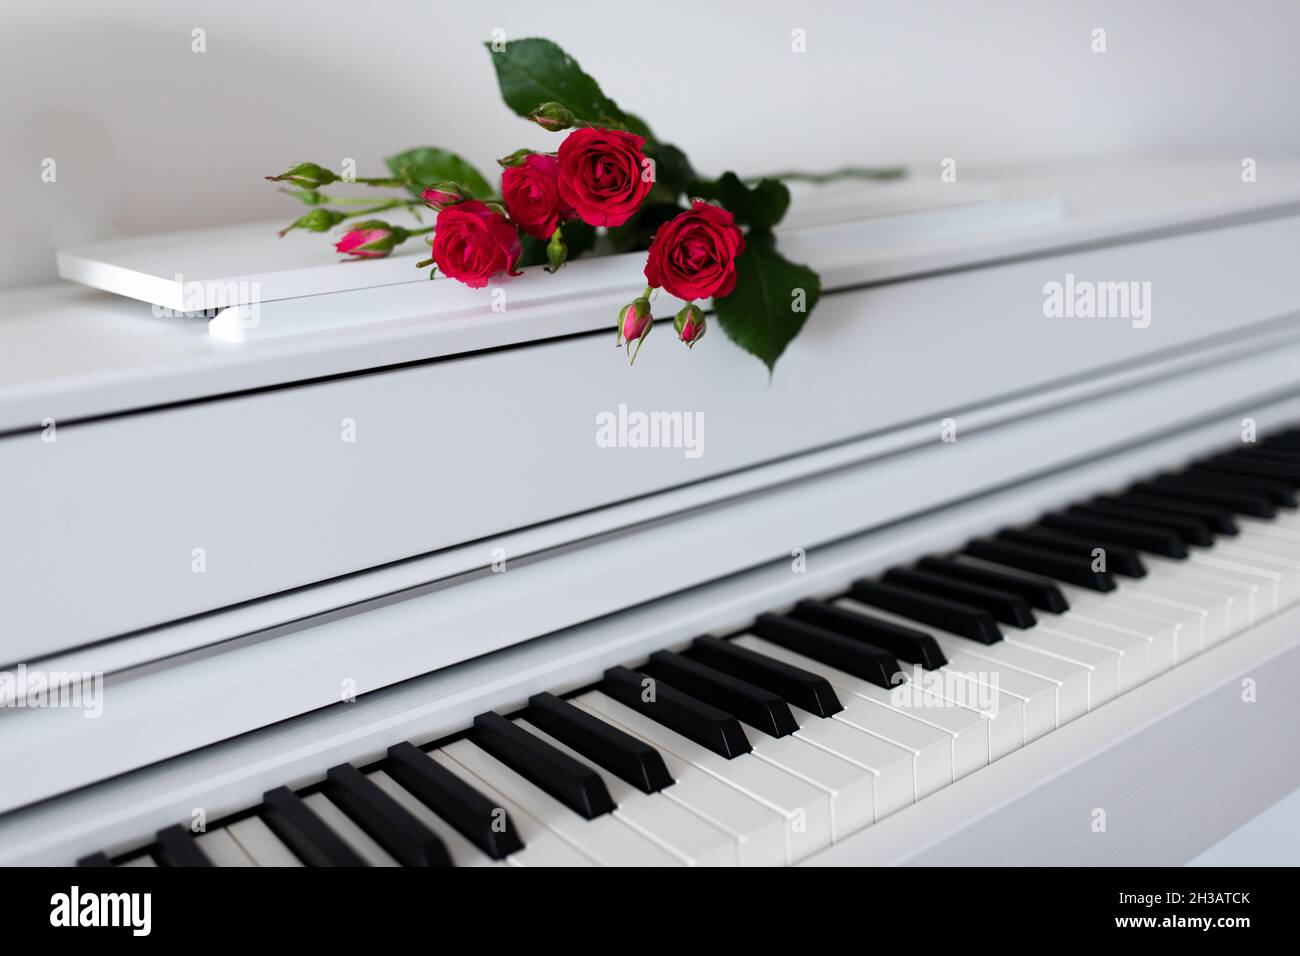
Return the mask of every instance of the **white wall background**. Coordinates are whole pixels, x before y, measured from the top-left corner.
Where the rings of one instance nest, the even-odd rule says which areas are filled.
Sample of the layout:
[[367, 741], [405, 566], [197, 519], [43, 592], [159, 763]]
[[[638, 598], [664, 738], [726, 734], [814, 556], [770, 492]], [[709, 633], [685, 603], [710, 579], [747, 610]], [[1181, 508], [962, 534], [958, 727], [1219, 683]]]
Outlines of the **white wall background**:
[[[291, 0], [263, 3], [210, 0], [6, 0], [0, 43], [0, 288], [49, 280], [55, 247], [108, 236], [294, 215], [300, 208], [260, 178], [304, 158], [333, 164], [347, 156], [376, 169], [382, 156], [410, 145], [446, 145], [483, 165], [521, 145], [554, 143], [501, 106], [483, 41], [498, 26], [514, 37], [545, 34], [565, 46], [620, 104], [648, 118], [660, 135], [681, 144], [705, 172], [906, 161], [924, 173], [950, 155], [965, 167], [1069, 161], [1124, 153], [1211, 152], [1236, 157], [1300, 154], [1300, 130], [1294, 106], [1300, 79], [1300, 4], [1290, 0], [1070, 0], [782, 0], [665, 0], [634, 4], [609, 0], [494, 0], [487, 2]], [[1107, 29], [1108, 53], [1090, 52], [1092, 28]], [[57, 159], [57, 183], [40, 182], [43, 158]], [[191, 30], [206, 29], [207, 53], [191, 53]], [[791, 52], [791, 30], [807, 30], [807, 53]]]

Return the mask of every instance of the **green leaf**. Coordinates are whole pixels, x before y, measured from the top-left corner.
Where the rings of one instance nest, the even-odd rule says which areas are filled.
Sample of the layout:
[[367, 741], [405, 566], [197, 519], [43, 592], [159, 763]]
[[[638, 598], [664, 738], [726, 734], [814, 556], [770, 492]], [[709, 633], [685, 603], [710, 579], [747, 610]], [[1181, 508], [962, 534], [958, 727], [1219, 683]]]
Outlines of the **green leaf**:
[[568, 251], [568, 260], [572, 261], [593, 248], [597, 237], [596, 228], [577, 220], [573, 220], [564, 223], [561, 228]]
[[648, 139], [653, 138], [648, 126], [637, 117], [620, 109], [615, 102], [604, 94], [594, 79], [581, 70], [577, 62], [552, 41], [540, 38], [528, 38], [506, 42], [503, 50], [495, 50], [490, 42], [485, 44], [491, 55], [504, 101], [517, 115], [524, 117], [543, 103], [558, 102], [574, 113], [576, 117], [589, 123], [622, 128]]
[[409, 181], [408, 190], [418, 198], [425, 186], [444, 181], [455, 182], [471, 192], [477, 198], [488, 198], [496, 192], [482, 174], [467, 161], [455, 153], [443, 149], [431, 147], [422, 147], [408, 150], [385, 159], [386, 166], [394, 176]]
[[616, 251], [624, 252], [648, 248], [655, 232], [659, 227], [681, 213], [683, 209], [674, 203], [649, 201], [639, 209], [635, 215], [622, 225], [607, 229], [608, 238]]
[[[799, 333], [820, 296], [820, 280], [817, 273], [805, 266], [790, 262], [777, 252], [774, 238], [771, 233], [760, 231], [748, 234], [746, 250], [736, 259], [737, 283], [731, 294], [713, 302], [716, 316], [725, 333], [739, 346], [762, 360], [770, 372], [789, 343]], [[802, 303], [798, 293], [802, 289]]]
[[784, 217], [790, 203], [789, 189], [780, 180], [764, 178], [752, 188], [748, 186], [733, 172], [727, 172], [717, 180], [691, 183], [688, 191], [694, 196], [718, 201], [742, 223], [757, 229], [771, 229]]
[[646, 153], [655, 163], [655, 184], [669, 187], [675, 197], [686, 191], [689, 186], [696, 181], [696, 174], [684, 152], [672, 144], [655, 142], [647, 144]]
[[546, 250], [547, 242], [526, 234], [521, 234], [520, 238], [521, 246], [521, 254], [517, 264], [521, 268], [546, 264], [548, 260]]

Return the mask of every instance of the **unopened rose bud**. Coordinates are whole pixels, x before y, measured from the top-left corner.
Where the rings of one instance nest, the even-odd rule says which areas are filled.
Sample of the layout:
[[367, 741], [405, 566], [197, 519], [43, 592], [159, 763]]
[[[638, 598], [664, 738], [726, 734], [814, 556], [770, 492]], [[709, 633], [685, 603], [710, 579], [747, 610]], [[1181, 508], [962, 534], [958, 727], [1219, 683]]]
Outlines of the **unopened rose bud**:
[[315, 190], [309, 189], [297, 190], [285, 189], [281, 189], [280, 192], [290, 195], [298, 199], [305, 204], [311, 206], [317, 206], [329, 201], [327, 197]]
[[571, 128], [576, 120], [574, 113], [558, 102], [547, 102], [535, 108], [530, 114], [530, 118], [542, 128], [552, 132], [556, 132]]
[[314, 189], [338, 181], [339, 177], [333, 172], [314, 163], [300, 163], [291, 169], [277, 176], [264, 177], [269, 181], [278, 182], [289, 182], [306, 189]]
[[427, 206], [436, 211], [462, 201], [466, 198], [462, 189], [457, 183], [445, 181], [426, 187], [421, 194], [421, 198]]
[[551, 236], [547, 246], [547, 255], [548, 263], [546, 270], [551, 273], [558, 271], [567, 259], [568, 250], [564, 240], [561, 228], [557, 227]]
[[497, 161], [500, 166], [504, 168], [510, 168], [522, 165], [530, 155], [534, 155], [536, 151], [525, 148], [521, 148], [504, 157], [499, 158]]
[[385, 258], [401, 242], [408, 238], [407, 230], [393, 226], [381, 220], [367, 220], [352, 227], [336, 244], [336, 251], [359, 258]]
[[290, 231], [296, 229], [303, 229], [315, 232], [326, 232], [341, 223], [346, 217], [343, 213], [333, 210], [321, 208], [316, 208], [305, 214], [278, 234], [282, 237]]
[[688, 303], [675, 315], [674, 326], [680, 340], [692, 348], [697, 341], [704, 336], [706, 329], [705, 317], [703, 311], [693, 303]]
[[[619, 332], [630, 353], [630, 361], [634, 363], [641, 346], [653, 327], [650, 304], [648, 298], [640, 296], [621, 310], [619, 318]], [[636, 352], [630, 352], [632, 341], [637, 341]]]

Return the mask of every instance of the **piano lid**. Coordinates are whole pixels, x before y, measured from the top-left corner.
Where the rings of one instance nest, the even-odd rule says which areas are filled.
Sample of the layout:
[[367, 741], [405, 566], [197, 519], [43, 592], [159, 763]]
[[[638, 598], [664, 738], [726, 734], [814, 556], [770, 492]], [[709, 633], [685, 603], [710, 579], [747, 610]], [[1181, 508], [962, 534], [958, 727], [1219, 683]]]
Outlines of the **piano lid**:
[[[179, 312], [194, 313], [241, 305], [421, 283], [424, 308], [442, 311], [461, 307], [463, 297], [450, 292], [454, 283], [440, 282], [435, 290], [427, 287], [428, 269], [415, 269], [415, 263], [429, 256], [425, 240], [413, 240], [383, 259], [356, 262], [335, 252], [329, 236], [297, 231], [279, 237], [285, 219], [149, 235], [112, 238], [57, 252], [58, 274], [65, 279]], [[994, 181], [947, 183], [928, 178], [885, 182], [843, 182], [821, 187], [795, 183], [786, 230], [847, 222], [885, 220], [880, 228], [892, 238], [949, 237], [996, 230], [1028, 222], [1049, 222], [1061, 219], [1060, 206], [1053, 202], [1026, 203], [1003, 197], [1004, 188]], [[622, 282], [630, 269], [575, 269], [572, 263], [563, 276], [580, 275], [557, 288], [557, 278], [542, 284], [546, 292], [525, 288], [525, 298], [563, 296], [601, 286], [604, 276]], [[434, 212], [391, 210], [384, 217], [398, 226], [416, 229], [433, 225]], [[955, 211], [953, 215], [915, 215], [944, 209]], [[628, 263], [644, 255], [639, 253], [626, 256]], [[286, 205], [286, 218], [295, 212]], [[580, 260], [585, 266], [596, 259]]]
[[[447, 281], [406, 281], [263, 302], [258, 326], [250, 327], [232, 309], [210, 321], [179, 315], [159, 315], [141, 302], [66, 283], [0, 293], [0, 432], [34, 428], [46, 417], [66, 420], [121, 412], [609, 329], [617, 310], [642, 284], [643, 253], [580, 259], [552, 277], [535, 269], [505, 284], [510, 309], [494, 312], [491, 295]], [[801, 192], [781, 239], [785, 255], [818, 269], [829, 292], [1062, 250], [1291, 212], [1300, 204], [1300, 161], [1263, 168], [1259, 183], [1242, 184], [1236, 161], [1216, 161], [1154, 163], [969, 178], [968, 202], [936, 204], [936, 192], [951, 186], [901, 182]], [[323, 236], [276, 238], [267, 224], [231, 228], [264, 237], [260, 241], [323, 264], [285, 273], [325, 268], [348, 278], [387, 275], [385, 261], [338, 263]], [[664, 294], [655, 301], [655, 317], [672, 315], [679, 304]], [[833, 222], [855, 208], [894, 211]], [[211, 274], [247, 268], [244, 262]]]

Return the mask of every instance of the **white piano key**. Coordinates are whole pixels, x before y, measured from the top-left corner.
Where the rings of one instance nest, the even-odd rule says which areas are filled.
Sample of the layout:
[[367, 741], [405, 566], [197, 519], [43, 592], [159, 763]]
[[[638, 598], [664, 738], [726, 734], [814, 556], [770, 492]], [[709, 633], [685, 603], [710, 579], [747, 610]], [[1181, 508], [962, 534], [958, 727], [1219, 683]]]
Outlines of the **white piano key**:
[[617, 807], [614, 815], [688, 864], [694, 866], [733, 866], [738, 864], [738, 843], [733, 836], [716, 828], [681, 805], [667, 799], [659, 792], [646, 794], [522, 718], [514, 722], [534, 735], [587, 766], [600, 775]]
[[195, 835], [195, 842], [216, 867], [252, 867], [257, 865], [239, 844], [224, 828]]
[[1118, 696], [1120, 692], [1120, 656], [1115, 652], [1037, 627], [1022, 629], [1003, 625], [1002, 632], [1005, 643], [1050, 655], [1086, 668], [1088, 672], [1088, 708], [1092, 709]]
[[1295, 544], [1298, 552], [1300, 552], [1300, 527], [1281, 523], [1277, 521], [1247, 517], [1238, 517], [1239, 534], [1235, 540], [1247, 542], [1260, 538], [1287, 541]]
[[1120, 657], [1120, 692], [1126, 692], [1141, 684], [1150, 676], [1149, 663], [1148, 640], [1137, 634], [1107, 628], [1076, 618], [1070, 611], [1060, 615], [1042, 615], [1036, 629], [1042, 632], [1059, 634], [1112, 651]]
[[1152, 581], [1148, 578], [1133, 582], [1125, 582], [1120, 589], [1120, 595], [1138, 602], [1139, 610], [1143, 607], [1149, 608], [1153, 605], [1167, 609], [1166, 613], [1180, 613], [1191, 616], [1200, 622], [1199, 635], [1199, 646], [1203, 650], [1227, 636], [1230, 619], [1229, 614], [1231, 600], [1203, 593], [1198, 594], [1179, 589], [1166, 583]]
[[1096, 603], [1084, 603], [1072, 604], [1069, 613], [1073, 619], [1142, 638], [1148, 642], [1147, 673], [1152, 676], [1165, 672], [1174, 665], [1176, 658], [1176, 637], [1180, 628], [1161, 621], [1129, 611], [1112, 607], [1103, 600]]
[[1176, 585], [1165, 580], [1147, 580], [1143, 589], [1144, 596], [1161, 598], [1173, 602], [1186, 602], [1191, 605], [1205, 607], [1205, 643], [1206, 648], [1249, 626], [1249, 603], [1242, 590], [1227, 584], [1217, 585], [1210, 581], [1201, 581], [1201, 587], [1192, 588], [1189, 580]]
[[1050, 685], [1054, 689], [1055, 705], [1055, 721], [1058, 726], [1087, 712], [1089, 671], [1081, 666], [1021, 647], [1007, 645], [1005, 641], [989, 645], [945, 631], [937, 627], [872, 607], [868, 608], [852, 600], [842, 600], [837, 603], [854, 610], [916, 630], [923, 631], [933, 637], [951, 663], [955, 654], [982, 663], [980, 669], [997, 673], [1000, 687], [1006, 685], [1013, 672], [1018, 672]]
[[258, 816], [250, 816], [228, 826], [227, 831], [258, 867], [301, 867], [302, 863]]
[[[1170, 666], [1193, 656], [1203, 648], [1204, 624], [1202, 614], [1182, 611], [1139, 599], [1120, 590], [1104, 594], [1067, 586], [1066, 595], [1071, 604], [1071, 612], [1082, 618], [1096, 618], [1098, 613], [1112, 615], [1114, 620], [1123, 619], [1124, 624], [1151, 635], [1162, 635], [1167, 630], [1171, 631], [1172, 656]], [[1163, 659], [1163, 649], [1157, 647], [1157, 661]], [[1164, 640], [1162, 636], [1155, 636], [1156, 641]]]
[[926, 673], [927, 682], [938, 683], [949, 680], [949, 671], [956, 675], [956, 679], [967, 678], [972, 683], [1017, 697], [1023, 706], [1024, 730], [1023, 743], [1027, 744], [1058, 728], [1056, 684], [1010, 667], [1003, 667], [957, 649], [944, 649], [944, 657], [948, 658], [948, 667]]
[[1212, 568], [1218, 573], [1240, 575], [1242, 579], [1253, 580], [1263, 585], [1257, 596], [1257, 611], [1261, 611], [1258, 600], [1263, 599], [1262, 615], [1271, 615], [1284, 606], [1283, 595], [1287, 588], [1287, 568], [1262, 560], [1253, 552], [1242, 553], [1240, 549], [1226, 545], [1217, 545], [1212, 551], [1204, 553], [1193, 552], [1188, 560], [1199, 567]]
[[[921, 691], [972, 709], [990, 721], [990, 760], [997, 759], [1055, 729], [1057, 725], [1056, 691], [1053, 686], [1033, 678], [1012, 675], [1011, 684], [1015, 689], [989, 681], [986, 662], [960, 658], [958, 664], [947, 654], [949, 664], [933, 671], [914, 668], [910, 679]], [[886, 616], [886, 612], [846, 599], [834, 602], [851, 610]], [[960, 666], [963, 659], [967, 666]]]
[[[1175, 628], [1175, 653], [1176, 663], [1188, 659], [1204, 650], [1206, 623], [1209, 611], [1202, 607], [1177, 606], [1168, 599], [1162, 600], [1151, 594], [1145, 589], [1139, 590], [1146, 579], [1125, 582], [1131, 590], [1122, 585], [1111, 597], [1115, 609], [1158, 621]], [[1092, 604], [1105, 605], [1109, 598], [1092, 596], [1085, 599]]]
[[377, 786], [391, 797], [420, 822], [441, 839], [453, 864], [457, 866], [493, 866], [504, 865], [504, 861], [495, 860], [481, 850], [384, 771], [373, 771], [367, 775]]
[[[888, 749], [900, 776], [911, 782], [911, 754], [866, 734], [850, 732], [854, 740], [835, 735], [819, 738], [820, 727], [811, 724], [806, 735], [803, 730], [782, 738], [774, 738], [753, 729], [749, 733], [753, 749], [752, 754], [822, 789], [830, 796], [832, 841], [842, 839], [875, 821], [875, 774], [871, 764], [859, 762], [842, 755], [841, 747], [863, 752], [862, 760], [879, 758], [867, 757]], [[830, 746], [821, 746], [813, 741], [833, 740]]]
[[592, 691], [578, 697], [600, 716], [641, 737], [658, 749], [671, 752], [680, 758], [728, 783], [785, 816], [788, 862], [795, 862], [832, 842], [831, 798], [825, 791], [748, 753], [730, 760], [720, 756], [597, 691]]
[[427, 752], [430, 758], [462, 779], [507, 812], [525, 848], [509, 855], [505, 860], [509, 865], [527, 867], [594, 866], [596, 861], [547, 828], [540, 819], [440, 750]]
[[468, 740], [459, 740], [442, 747], [441, 751], [468, 771], [520, 805], [528, 807], [531, 813], [553, 832], [599, 863], [611, 866], [680, 866], [680, 860], [609, 814], [586, 819]]
[[1192, 565], [1184, 567], [1185, 562], [1149, 557], [1147, 561], [1149, 574], [1145, 582], [1197, 592], [1230, 600], [1229, 617], [1229, 634], [1235, 634], [1255, 623], [1262, 599], [1257, 596], [1263, 587], [1258, 581], [1227, 577], [1215, 573], [1215, 569]]
[[[1010, 668], [991, 667], [988, 661], [966, 655], [960, 651], [945, 652], [948, 665], [935, 671], [922, 672], [926, 687], [952, 700], [977, 702], [985, 695], [989, 695], [995, 709], [1001, 702], [1001, 695], [1008, 695], [1020, 701], [1022, 709], [1022, 746], [1048, 734], [1058, 726], [1056, 686], [1049, 682]], [[968, 683], [964, 694], [958, 694], [955, 688]]]
[[982, 686], [948, 667], [928, 671], [915, 665], [905, 683], [893, 689], [891, 695], [897, 704], [908, 713], [942, 712], [951, 707], [973, 714], [986, 727], [988, 738], [987, 762], [992, 762], [1022, 747], [1025, 742], [1025, 702], [1002, 691]]
[[157, 863], [150, 855], [145, 854], [122, 863], [116, 865], [119, 867], [156, 867]]
[[[780, 866], [788, 861], [786, 830], [788, 824], [784, 815], [670, 752], [660, 749], [665, 764], [676, 783], [660, 792], [664, 798], [685, 808], [736, 840], [741, 866]], [[577, 698], [570, 702], [587, 713], [615, 726], [619, 725]], [[653, 742], [639, 735], [632, 728], [620, 727], [624, 731], [652, 746]]]
[[[849, 723], [835, 718], [824, 719], [791, 705], [791, 711], [801, 726], [796, 735], [799, 739], [851, 763], [867, 776], [869, 784], [864, 794], [862, 810], [864, 815], [869, 811], [868, 823], [875, 822], [913, 803], [918, 798], [914, 758], [911, 754]], [[930, 792], [928, 780], [923, 793]]]
[[313, 793], [302, 798], [304, 804], [324, 822], [345, 843], [370, 866], [379, 867], [396, 867], [401, 865], [323, 793]]
[[[741, 635], [734, 640], [736, 644], [771, 658], [820, 675], [831, 683], [845, 710], [829, 719], [848, 723], [912, 754], [913, 785], [916, 799], [951, 783], [958, 776], [988, 760], [987, 729], [977, 715], [967, 712], [949, 715], [949, 723], [958, 725], [962, 732], [958, 749], [958, 734], [909, 714], [890, 703], [890, 691], [752, 635]], [[800, 719], [801, 731], [812, 732], [824, 719], [809, 715], [816, 724]], [[957, 710], [936, 701], [935, 711]]]
[[[1088, 712], [1089, 671], [1082, 666], [1004, 642], [991, 645], [984, 645], [935, 630], [933, 634], [946, 656], [959, 651], [968, 656], [983, 660], [995, 667], [1005, 684], [1007, 669], [1014, 669], [1053, 684], [1057, 692], [1057, 721], [1059, 726]], [[967, 649], [966, 644], [975, 645]]]
[[[1227, 554], [1231, 553], [1246, 558], [1258, 559], [1261, 566], [1277, 569], [1283, 576], [1283, 582], [1279, 594], [1279, 600], [1284, 604], [1290, 604], [1300, 597], [1300, 556], [1285, 542], [1257, 538], [1251, 541], [1234, 542], [1230, 549], [1220, 549], [1219, 553]], [[1209, 549], [1206, 553], [1215, 553], [1214, 549]]]

